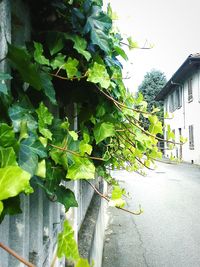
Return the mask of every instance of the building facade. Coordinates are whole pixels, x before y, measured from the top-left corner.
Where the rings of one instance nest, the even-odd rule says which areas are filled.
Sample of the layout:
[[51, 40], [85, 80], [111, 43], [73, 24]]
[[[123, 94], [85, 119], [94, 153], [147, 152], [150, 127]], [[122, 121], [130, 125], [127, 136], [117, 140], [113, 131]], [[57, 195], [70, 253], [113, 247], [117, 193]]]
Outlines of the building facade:
[[[178, 158], [186, 162], [197, 164], [200, 164], [200, 93], [200, 54], [192, 54], [188, 57], [171, 78], [156, 97], [156, 100], [164, 100], [164, 111], [168, 118], [164, 119], [165, 128], [164, 133], [166, 139], [168, 136], [168, 131], [169, 129], [167, 125], [169, 125], [171, 130], [174, 134], [175, 140], [178, 143], [171, 150], [169, 143], [165, 143], [164, 155], [169, 158], [172, 157]], [[183, 145], [179, 144], [181, 140], [181, 136], [187, 138], [187, 142]]]

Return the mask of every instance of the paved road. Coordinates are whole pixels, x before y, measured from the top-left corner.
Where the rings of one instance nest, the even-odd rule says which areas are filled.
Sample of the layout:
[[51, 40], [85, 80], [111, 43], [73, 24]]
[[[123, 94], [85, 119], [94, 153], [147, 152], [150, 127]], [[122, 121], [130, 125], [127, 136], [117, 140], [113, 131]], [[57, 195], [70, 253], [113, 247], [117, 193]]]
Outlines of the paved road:
[[118, 178], [121, 184], [129, 191], [133, 198], [128, 200], [129, 209], [136, 209], [140, 203], [144, 210], [143, 214], [137, 217], [109, 207], [108, 211], [110, 218], [106, 234], [103, 263], [101, 267], [200, 267], [200, 167], [187, 164], [181, 164], [177, 165], [171, 164], [159, 164], [156, 171], [149, 172], [145, 178], [137, 174], [124, 172], [115, 172], [114, 176]]

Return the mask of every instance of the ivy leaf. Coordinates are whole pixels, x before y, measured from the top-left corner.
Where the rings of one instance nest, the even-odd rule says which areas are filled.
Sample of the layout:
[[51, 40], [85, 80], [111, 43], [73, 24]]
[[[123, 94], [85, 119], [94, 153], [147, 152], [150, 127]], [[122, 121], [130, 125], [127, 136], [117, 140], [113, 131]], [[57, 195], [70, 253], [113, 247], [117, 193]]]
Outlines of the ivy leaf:
[[74, 131], [70, 131], [68, 132], [75, 142], [76, 141], [78, 140], [78, 134]]
[[88, 62], [91, 58], [91, 54], [87, 51], [86, 52], [87, 45], [87, 41], [83, 38], [77, 35], [71, 35], [67, 34], [65, 35], [66, 39], [69, 39], [73, 41], [74, 42], [74, 46], [73, 47], [77, 52], [85, 57]]
[[86, 152], [89, 156], [90, 154], [91, 156], [92, 150], [93, 149], [91, 145], [87, 143], [83, 140], [79, 143], [79, 148], [81, 155], [84, 155]]
[[37, 108], [36, 112], [38, 116], [38, 119], [39, 131], [43, 136], [51, 140], [52, 138], [52, 134], [48, 128], [47, 127], [47, 126], [52, 124], [53, 117], [51, 113], [49, 112], [47, 107], [41, 102], [38, 109]]
[[61, 185], [62, 186], [58, 186], [55, 192], [55, 193], [57, 197], [57, 201], [64, 205], [65, 206], [65, 210], [66, 212], [68, 211], [70, 207], [78, 207], [78, 204], [75, 198], [75, 196], [73, 192], [69, 189], [68, 189]]
[[112, 196], [111, 197], [111, 201], [109, 203], [110, 206], [123, 207], [124, 207], [124, 206], [126, 202], [122, 199], [123, 193], [124, 195], [124, 190], [122, 189], [117, 185], [115, 186], [113, 186]]
[[163, 134], [162, 125], [162, 123], [161, 123], [156, 115], [151, 115], [153, 116], [149, 116], [150, 125], [149, 128], [150, 133], [155, 134], [153, 135], [159, 134], [157, 133]]
[[76, 76], [76, 75], [78, 71], [77, 67], [79, 63], [80, 62], [76, 59], [72, 59], [70, 56], [67, 61], [64, 65], [64, 69], [66, 70], [68, 78], [71, 79], [75, 76]]
[[31, 61], [31, 57], [28, 53], [26, 49], [22, 48], [9, 44], [8, 45], [8, 52], [7, 56], [10, 60], [14, 68], [18, 70], [24, 82], [26, 82], [31, 85], [38, 90], [39, 90], [43, 87], [42, 86], [41, 80], [38, 74], [38, 67], [37, 65], [32, 63]]
[[85, 158], [74, 157], [74, 164], [71, 165], [68, 169], [67, 176], [65, 177], [73, 180], [82, 179], [94, 179], [95, 177], [95, 167], [94, 165], [89, 159]]
[[133, 37], [128, 37], [127, 39], [129, 46], [129, 50], [136, 48], [138, 48], [138, 46], [137, 42], [133, 41], [132, 38]]
[[1, 202], [0, 200], [0, 216], [2, 212], [4, 207], [3, 204], [2, 200]]
[[90, 267], [90, 266], [87, 259], [80, 258], [76, 264], [75, 267]]
[[65, 63], [65, 58], [67, 57], [62, 54], [58, 54], [51, 62], [51, 67], [54, 69], [52, 70], [62, 67]]
[[3, 200], [17, 195], [22, 192], [28, 193], [32, 192], [32, 188], [30, 186], [29, 182], [31, 175], [27, 172], [17, 166], [8, 166], [4, 168], [0, 168], [0, 200]]
[[61, 165], [66, 171], [68, 168], [68, 162], [66, 152], [53, 148], [50, 152], [51, 153], [49, 153], [52, 159], [55, 163]]
[[17, 104], [14, 104], [14, 105], [10, 107], [8, 111], [10, 119], [11, 119], [13, 124], [14, 130], [16, 132], [20, 132], [22, 127], [22, 124], [25, 123], [26, 123], [27, 127], [30, 131], [34, 131], [36, 130], [38, 126], [36, 121], [32, 115], [32, 111], [29, 109], [22, 107]]
[[118, 55], [119, 55], [127, 61], [128, 59], [128, 57], [125, 52], [121, 47], [116, 45], [115, 47], [114, 45], [114, 48]]
[[49, 65], [49, 60], [45, 58], [45, 56], [43, 54], [44, 50], [43, 52], [43, 45], [41, 43], [35, 42], [34, 41], [34, 46], [35, 50], [34, 53], [34, 57], [35, 61], [39, 63], [40, 64], [45, 65]]
[[52, 56], [63, 49], [64, 47], [64, 38], [63, 33], [57, 32], [48, 32], [47, 37], [48, 46], [51, 56]]
[[94, 128], [94, 135], [96, 142], [97, 145], [99, 143], [108, 137], [114, 136], [115, 135], [115, 131], [114, 126], [112, 123], [108, 122], [104, 122], [102, 123], [97, 123]]
[[7, 147], [14, 145], [16, 142], [15, 135], [12, 127], [9, 126], [5, 123], [0, 123], [0, 146]]
[[41, 83], [41, 87], [45, 95], [48, 97], [52, 104], [56, 104], [55, 92], [53, 84], [51, 80], [52, 80], [52, 77], [47, 73], [43, 71], [42, 70], [39, 74], [39, 76]]
[[0, 216], [0, 223], [2, 222], [6, 214], [7, 215], [15, 215], [21, 213], [22, 213], [22, 211], [20, 207], [20, 198], [18, 194], [17, 196], [13, 197], [7, 199], [2, 201], [3, 205], [3, 211], [1, 215]]
[[9, 74], [0, 72], [0, 93], [2, 93], [6, 95], [8, 94], [8, 90], [5, 82], [7, 80], [13, 79], [12, 78]]
[[108, 35], [109, 28], [110, 30], [112, 26], [112, 20], [106, 14], [102, 12], [101, 8], [97, 6], [93, 6], [90, 10], [90, 14], [88, 14], [87, 20], [84, 29], [84, 33], [91, 33], [91, 37], [92, 43], [97, 45], [103, 50], [107, 53], [111, 52], [110, 51], [110, 47], [109, 43], [110, 41]]
[[8, 53], [7, 55], [11, 62], [14, 68], [18, 70], [24, 82], [26, 82], [32, 86], [36, 89], [39, 90], [43, 89], [43, 90], [45, 94], [50, 100], [54, 105], [56, 102], [55, 97], [55, 93], [52, 82], [51, 81], [51, 76], [43, 71], [40, 71], [39, 67], [40, 66], [34, 63], [32, 63], [32, 59], [26, 49], [18, 47], [8, 44]]
[[39, 162], [38, 165], [35, 175], [41, 177], [41, 178], [45, 178], [46, 176], [46, 162], [47, 161], [43, 160]]
[[96, 61], [92, 67], [88, 69], [88, 76], [87, 81], [89, 81], [93, 83], [99, 83], [103, 89], [104, 88], [107, 89], [110, 85], [110, 78], [104, 65], [98, 64]]
[[57, 254], [58, 258], [60, 258], [64, 256], [69, 260], [73, 260], [74, 261], [79, 259], [79, 255], [78, 248], [76, 242], [74, 238], [74, 232], [71, 226], [67, 220], [66, 220], [63, 225], [63, 230], [62, 232], [58, 234], [58, 245]]
[[0, 147], [0, 168], [3, 168], [7, 166], [15, 166], [17, 165], [15, 152], [14, 151], [12, 147], [8, 147], [6, 148]]
[[21, 142], [20, 144], [19, 157], [19, 164], [21, 167], [32, 175], [33, 175], [36, 173], [38, 166], [38, 156], [41, 158], [43, 158], [47, 156], [46, 153], [46, 151], [44, 147], [39, 140], [35, 140], [35, 138], [31, 137], [29, 137]]

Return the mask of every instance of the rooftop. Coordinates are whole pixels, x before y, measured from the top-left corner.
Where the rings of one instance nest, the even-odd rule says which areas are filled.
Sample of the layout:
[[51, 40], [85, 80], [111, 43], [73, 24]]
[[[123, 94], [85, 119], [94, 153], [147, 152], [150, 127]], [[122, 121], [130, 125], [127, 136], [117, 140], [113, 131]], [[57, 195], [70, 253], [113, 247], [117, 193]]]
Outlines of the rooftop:
[[194, 54], [190, 54], [187, 58], [179, 68], [173, 75], [162, 89], [156, 97], [155, 100], [164, 100], [164, 99], [169, 92], [173, 90], [176, 85], [177, 87], [177, 83], [180, 84], [184, 82], [187, 78], [189, 74], [193, 71], [199, 66], [200, 66], [200, 53], [196, 53]]

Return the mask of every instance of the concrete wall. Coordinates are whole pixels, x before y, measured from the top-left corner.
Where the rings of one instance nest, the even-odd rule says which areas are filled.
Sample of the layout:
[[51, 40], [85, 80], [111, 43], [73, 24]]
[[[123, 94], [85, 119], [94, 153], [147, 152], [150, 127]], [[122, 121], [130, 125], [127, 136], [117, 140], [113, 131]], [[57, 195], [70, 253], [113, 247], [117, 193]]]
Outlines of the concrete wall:
[[[181, 108], [174, 111], [170, 116], [172, 119], [165, 120], [165, 123], [170, 125], [171, 129], [175, 130], [176, 140], [179, 143], [179, 129], [181, 127], [182, 135], [188, 139], [187, 143], [182, 146], [182, 160], [188, 162], [192, 162], [196, 164], [200, 164], [200, 118], [199, 116], [200, 112], [200, 70], [198, 69], [185, 80], [183, 84], [183, 89], [182, 100], [183, 104]], [[194, 129], [194, 148], [193, 150], [189, 148], [189, 125], [193, 125]], [[187, 82], [189, 78], [192, 78], [193, 84], [193, 101], [188, 101], [188, 86]], [[170, 152], [165, 145], [165, 155], [169, 158], [171, 154], [175, 156], [180, 155], [180, 146], [176, 145], [175, 149]], [[166, 98], [164, 102], [165, 112], [167, 103], [169, 104], [170, 98], [170, 93]]]

